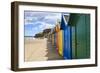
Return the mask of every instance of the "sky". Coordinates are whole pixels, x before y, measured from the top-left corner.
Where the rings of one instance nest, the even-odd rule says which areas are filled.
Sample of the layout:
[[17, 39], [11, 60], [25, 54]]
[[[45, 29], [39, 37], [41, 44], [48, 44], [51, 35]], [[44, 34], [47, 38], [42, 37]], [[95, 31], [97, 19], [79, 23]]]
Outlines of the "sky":
[[52, 28], [54, 28], [55, 24], [56, 24], [57, 20], [61, 20], [61, 13], [45, 12], [40, 12], [36, 11], [38, 12], [34, 11], [24, 11], [24, 29], [25, 35], [23, 36], [35, 36], [35, 34], [41, 32], [45, 29]]

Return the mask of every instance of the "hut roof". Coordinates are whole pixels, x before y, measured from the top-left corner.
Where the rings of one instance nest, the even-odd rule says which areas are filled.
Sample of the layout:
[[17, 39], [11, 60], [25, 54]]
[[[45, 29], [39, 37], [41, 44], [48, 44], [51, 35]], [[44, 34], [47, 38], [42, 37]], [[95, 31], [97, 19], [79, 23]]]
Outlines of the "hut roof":
[[66, 16], [66, 14], [62, 14], [61, 23], [61, 29], [65, 29], [65, 28], [68, 24], [69, 17], [68, 13]]

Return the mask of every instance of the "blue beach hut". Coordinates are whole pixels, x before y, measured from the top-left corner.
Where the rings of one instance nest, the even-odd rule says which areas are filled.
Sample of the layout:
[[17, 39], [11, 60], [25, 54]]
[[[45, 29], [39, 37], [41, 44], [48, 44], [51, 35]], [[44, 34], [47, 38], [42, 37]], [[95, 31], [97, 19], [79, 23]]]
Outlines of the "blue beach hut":
[[68, 24], [67, 21], [68, 23], [68, 19], [69, 15], [67, 14], [62, 14], [61, 23], [61, 28], [63, 31], [63, 55], [64, 59], [72, 59], [72, 54], [71, 41], [71, 28]]

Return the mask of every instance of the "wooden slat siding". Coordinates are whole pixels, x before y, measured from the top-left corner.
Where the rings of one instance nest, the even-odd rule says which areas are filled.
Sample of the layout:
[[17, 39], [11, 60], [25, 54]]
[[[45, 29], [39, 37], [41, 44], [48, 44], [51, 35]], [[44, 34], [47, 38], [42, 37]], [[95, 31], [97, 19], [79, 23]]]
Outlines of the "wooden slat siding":
[[[77, 24], [76, 25], [76, 34], [74, 35], [77, 35], [77, 41], [76, 39], [77, 43], [76, 45], [77, 47], [77, 58], [80, 59], [90, 58], [90, 46], [89, 43], [90, 45], [90, 41], [86, 39], [90, 39], [90, 36], [86, 34], [90, 34], [89, 30], [90, 32], [90, 30], [86, 28], [90, 27], [90, 23], [89, 25], [90, 20], [88, 19], [89, 20], [85, 19], [90, 15], [86, 14], [76, 14], [80, 16], [80, 17]], [[89, 52], [86, 52], [88, 51], [89, 51]], [[88, 55], [87, 53], [89, 53]], [[88, 31], [87, 32], [87, 30], [88, 30]]]

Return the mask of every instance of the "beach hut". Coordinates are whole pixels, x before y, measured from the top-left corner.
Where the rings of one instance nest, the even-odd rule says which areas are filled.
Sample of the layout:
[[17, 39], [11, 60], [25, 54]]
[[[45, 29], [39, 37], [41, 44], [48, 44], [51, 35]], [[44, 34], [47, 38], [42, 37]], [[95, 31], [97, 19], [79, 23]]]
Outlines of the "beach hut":
[[55, 33], [56, 37], [55, 35], [56, 43], [56, 49], [58, 53], [59, 45], [59, 39], [58, 30], [58, 26], [56, 25], [55, 29]]
[[57, 47], [56, 41], [57, 42], [56, 40], [57, 38], [56, 39], [55, 27], [51, 29], [51, 41], [53, 48], [55, 48], [57, 50], [56, 46]]
[[54, 38], [54, 46], [57, 50], [57, 45], [56, 42], [57, 42], [56, 39], [57, 41], [56, 35], [57, 37], [56, 33], [57, 35], [56, 30], [56, 28], [54, 28], [53, 32], [54, 36], [53, 34]]
[[68, 24], [67, 21], [68, 23], [69, 14], [62, 14], [61, 24], [61, 28], [63, 31], [63, 55], [64, 59], [72, 59], [72, 53], [71, 40], [71, 28]]
[[63, 30], [60, 29], [60, 23], [58, 23], [57, 26], [57, 30], [58, 40], [57, 38], [58, 42], [58, 51], [59, 55], [63, 56]]
[[88, 14], [80, 14], [72, 13], [71, 12], [70, 17], [68, 24], [70, 24], [72, 28], [72, 58], [75, 59], [83, 59], [90, 58], [90, 15]]
[[53, 47], [54, 45], [54, 35], [53, 31], [54, 29], [52, 27], [51, 32], [51, 43]]

